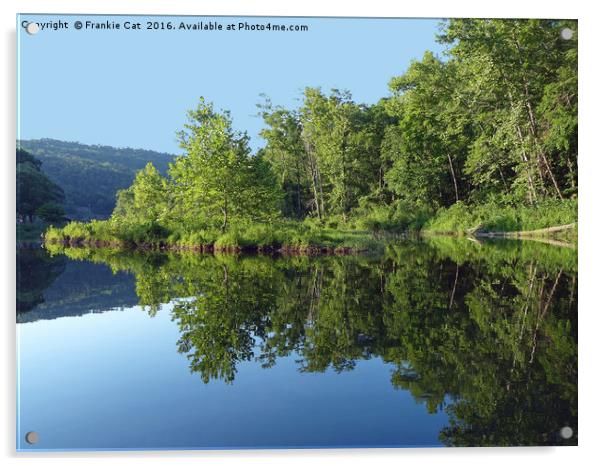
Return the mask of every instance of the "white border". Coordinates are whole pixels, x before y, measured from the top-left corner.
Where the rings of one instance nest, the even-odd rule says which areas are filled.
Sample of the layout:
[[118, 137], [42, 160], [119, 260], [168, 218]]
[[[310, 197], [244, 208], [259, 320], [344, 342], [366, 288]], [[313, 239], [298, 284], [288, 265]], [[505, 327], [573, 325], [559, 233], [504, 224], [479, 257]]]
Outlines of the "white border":
[[[596, 138], [600, 133], [600, 56], [600, 15], [592, 2], [546, 0], [538, 3], [521, 0], [485, 1], [449, 0], [410, 2], [378, 0], [359, 1], [353, 0], [226, 0], [217, 1], [187, 0], [124, 0], [84, 1], [4, 0], [0, 2], [2, 30], [2, 129], [2, 216], [3, 220], [1, 258], [4, 305], [1, 309], [2, 335], [2, 398], [0, 433], [1, 454], [5, 464], [101, 464], [109, 461], [121, 464], [156, 465], [177, 462], [182, 465], [197, 465], [202, 462], [255, 465], [325, 463], [336, 465], [393, 464], [408, 463], [458, 465], [482, 464], [485, 460], [489, 466], [532, 463], [563, 466], [594, 463], [594, 458], [602, 456], [597, 449], [602, 421], [600, 409], [600, 332], [602, 328], [597, 274], [600, 263], [600, 214], [602, 159]], [[580, 136], [579, 143], [580, 207], [579, 216], [580, 258], [579, 309], [579, 448], [536, 448], [340, 450], [284, 450], [250, 451], [48, 453], [15, 453], [15, 212], [14, 154], [16, 129], [15, 112], [15, 25], [17, 12], [32, 13], [174, 14], [227, 15], [450, 17], [506, 17], [575, 18], [579, 19]]]

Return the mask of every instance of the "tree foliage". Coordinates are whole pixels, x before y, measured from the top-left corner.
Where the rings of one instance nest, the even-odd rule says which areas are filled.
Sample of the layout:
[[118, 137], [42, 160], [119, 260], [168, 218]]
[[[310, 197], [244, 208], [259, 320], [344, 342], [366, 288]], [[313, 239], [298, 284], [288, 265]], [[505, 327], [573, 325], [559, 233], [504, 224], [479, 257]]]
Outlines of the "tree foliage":
[[118, 193], [117, 205], [113, 213], [113, 219], [162, 227], [175, 230], [218, 229], [223, 233], [233, 224], [249, 222], [265, 222], [278, 216], [279, 199], [281, 195], [269, 165], [261, 155], [253, 156], [248, 145], [248, 137], [233, 130], [229, 113], [215, 111], [212, 105], [201, 99], [196, 109], [188, 113], [189, 121], [179, 135], [181, 146], [186, 154], [176, 158], [169, 168], [167, 177], [163, 177], [151, 162], [138, 173], [131, 187]]
[[[365, 205], [410, 209], [428, 209], [432, 212], [459, 202], [477, 204], [492, 201], [500, 204], [537, 206], [546, 200], [573, 197], [577, 192], [577, 24], [573, 21], [535, 20], [491, 20], [455, 19], [444, 22], [439, 41], [449, 47], [442, 58], [427, 51], [421, 60], [412, 63], [403, 75], [392, 78], [389, 84], [392, 95], [373, 105], [356, 104], [347, 91], [333, 90], [329, 96], [314, 88], [306, 88], [300, 109], [265, 108], [262, 114], [268, 128], [261, 133], [266, 140], [265, 150], [282, 186], [292, 191], [283, 210], [284, 214], [299, 216], [302, 209], [291, 204], [305, 201], [305, 214], [321, 218], [365, 213]], [[561, 37], [562, 28], [573, 30], [573, 38], [567, 41]]]
[[[333, 89], [327, 93], [316, 87], [305, 87], [297, 108], [276, 106], [266, 97], [258, 112], [266, 125], [260, 133], [266, 144], [253, 154], [246, 133], [234, 130], [229, 112], [217, 110], [202, 97], [197, 107], [188, 113], [188, 122], [178, 135], [183, 152], [165, 171], [155, 164], [148, 165], [135, 176], [132, 186], [118, 191], [112, 226], [123, 224], [138, 226], [135, 237], [143, 239], [145, 230], [172, 243], [196, 235], [195, 243], [209, 244], [217, 231], [224, 236], [234, 225], [238, 232], [252, 224], [271, 225], [278, 216], [318, 228], [390, 230], [397, 231], [447, 224], [444, 220], [466, 213], [459, 223], [466, 227], [526, 223], [509, 219], [512, 209], [537, 219], [562, 219], [567, 223], [576, 223], [577, 171], [577, 25], [576, 21], [451, 19], [443, 23], [438, 40], [448, 48], [442, 57], [429, 52], [389, 82], [390, 95], [372, 104], [357, 103], [347, 90]], [[574, 35], [567, 41], [560, 32], [569, 27]], [[542, 216], [548, 210], [569, 214]], [[235, 233], [221, 242], [236, 243]], [[533, 226], [540, 228], [554, 226], [545, 221]], [[479, 223], [463, 225], [478, 216]]]
[[64, 198], [63, 190], [46, 176], [41, 169], [42, 162], [26, 151], [19, 148], [16, 152], [17, 162], [16, 166], [17, 186], [17, 203], [16, 201], [17, 215], [24, 221], [33, 221], [36, 216], [47, 222], [59, 222], [63, 220], [65, 215], [62, 205]]
[[142, 149], [120, 148], [98, 145], [88, 145], [51, 139], [20, 140], [17, 144], [43, 162], [41, 168], [45, 175], [65, 191], [64, 205], [68, 217], [77, 220], [87, 220], [93, 218], [109, 218], [115, 206], [117, 192], [130, 186], [138, 170], [143, 169], [148, 162], [152, 163], [161, 174], [166, 174], [169, 162], [173, 161], [173, 155]]

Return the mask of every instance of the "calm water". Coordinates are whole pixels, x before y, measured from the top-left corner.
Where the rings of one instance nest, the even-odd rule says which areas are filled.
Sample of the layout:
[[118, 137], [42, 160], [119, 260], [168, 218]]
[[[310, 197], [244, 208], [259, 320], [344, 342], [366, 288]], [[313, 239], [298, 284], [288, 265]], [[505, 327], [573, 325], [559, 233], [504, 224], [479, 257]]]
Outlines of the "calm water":
[[[450, 446], [461, 445], [554, 445], [577, 444], [577, 250], [532, 242], [503, 241], [478, 243], [463, 239], [441, 238], [390, 245], [379, 257], [281, 257], [154, 254], [116, 254], [106, 250], [71, 249], [50, 255], [43, 249], [18, 250], [17, 330], [18, 334], [18, 450], [89, 449]], [[23, 440], [28, 431], [37, 431], [40, 440], [32, 446]], [[574, 430], [573, 438], [563, 439], [558, 433], [566, 425]]]

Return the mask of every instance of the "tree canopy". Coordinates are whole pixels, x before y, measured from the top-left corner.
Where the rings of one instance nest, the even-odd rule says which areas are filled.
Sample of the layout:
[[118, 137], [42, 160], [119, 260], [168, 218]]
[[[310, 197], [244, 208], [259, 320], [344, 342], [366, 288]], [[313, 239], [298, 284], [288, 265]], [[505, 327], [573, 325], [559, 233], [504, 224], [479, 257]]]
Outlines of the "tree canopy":
[[117, 205], [113, 214], [114, 218], [164, 226], [183, 225], [185, 229], [219, 228], [224, 233], [232, 222], [238, 223], [267, 221], [279, 215], [278, 207], [281, 194], [269, 165], [261, 155], [252, 155], [248, 143], [248, 136], [233, 130], [229, 113], [215, 111], [212, 105], [201, 98], [196, 109], [188, 112], [188, 122], [179, 134], [180, 143], [185, 154], [176, 158], [169, 167], [167, 177], [163, 177], [151, 162], [144, 169], [138, 172], [131, 187], [119, 192]]
[[122, 148], [100, 145], [92, 145], [49, 139], [38, 139], [36, 140], [19, 140], [17, 145], [30, 153], [43, 163], [41, 168], [45, 175], [65, 191], [64, 207], [68, 217], [77, 220], [88, 220], [92, 218], [109, 218], [115, 206], [117, 192], [130, 186], [134, 179], [137, 171], [144, 168], [149, 161], [163, 174], [167, 173], [168, 163], [173, 160], [174, 155], [141, 149]]
[[[427, 51], [421, 60], [412, 62], [405, 73], [390, 80], [391, 96], [373, 105], [356, 104], [347, 91], [333, 90], [329, 96], [314, 88], [305, 89], [300, 109], [288, 110], [280, 107], [264, 106], [262, 114], [267, 127], [262, 133], [266, 141], [265, 151], [281, 185], [289, 193], [283, 213], [299, 216], [303, 207], [306, 215], [344, 217], [367, 202], [394, 207], [401, 203], [404, 209], [425, 208], [432, 211], [461, 202], [535, 205], [549, 199], [564, 199], [577, 194], [577, 25], [575, 21], [454, 19], [445, 22], [438, 40], [449, 47], [442, 58]], [[562, 28], [570, 28], [574, 34], [571, 40], [562, 39]]]
[[63, 221], [65, 214], [62, 204], [64, 197], [64, 193], [60, 186], [51, 181], [41, 170], [42, 162], [25, 150], [18, 148], [16, 152], [17, 162], [16, 166], [17, 186], [17, 203], [16, 201], [17, 215], [24, 221], [33, 221], [36, 216], [47, 222], [58, 222]]

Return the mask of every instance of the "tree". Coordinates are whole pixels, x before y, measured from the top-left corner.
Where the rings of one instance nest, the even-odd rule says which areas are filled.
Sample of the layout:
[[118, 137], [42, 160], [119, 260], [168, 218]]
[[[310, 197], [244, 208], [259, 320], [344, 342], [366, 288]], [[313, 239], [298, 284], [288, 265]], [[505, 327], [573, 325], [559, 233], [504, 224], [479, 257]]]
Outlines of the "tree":
[[25, 220], [32, 222], [42, 206], [48, 204], [47, 206], [42, 209], [42, 213], [47, 213], [54, 218], [53, 213], [58, 215], [57, 205], [62, 204], [64, 197], [63, 190], [49, 179], [41, 170], [42, 163], [31, 154], [21, 149], [17, 149], [16, 153], [17, 161], [17, 214]]
[[167, 207], [168, 192], [169, 188], [166, 180], [162, 177], [153, 164], [149, 162], [144, 169], [138, 172], [131, 188], [133, 196], [133, 207], [137, 215], [144, 221], [157, 222], [162, 214], [164, 213]]
[[311, 170], [309, 166], [308, 155], [304, 149], [302, 135], [302, 127], [298, 112], [280, 107], [273, 107], [270, 101], [266, 98], [265, 103], [258, 105], [260, 113], [267, 127], [259, 133], [266, 141], [266, 147], [260, 150], [260, 154], [270, 165], [275, 175], [280, 188], [284, 192], [282, 211], [284, 216], [302, 219], [310, 210], [311, 203], [310, 180]]
[[392, 79], [389, 85], [395, 96], [386, 104], [390, 114], [398, 119], [398, 130], [389, 134], [389, 150], [394, 150], [392, 167], [386, 176], [390, 189], [404, 199], [416, 203], [426, 204], [436, 208], [450, 205], [464, 198], [465, 187], [461, 172], [469, 141], [469, 127], [462, 110], [462, 101], [458, 91], [460, 84], [458, 66], [453, 62], [443, 62], [430, 52], [426, 52], [421, 62], [413, 62], [405, 74]]
[[299, 113], [302, 126], [302, 137], [307, 157], [315, 209], [319, 219], [326, 215], [340, 215], [345, 222], [353, 208], [357, 207], [360, 197], [368, 194], [377, 187], [380, 165], [379, 148], [384, 128], [374, 124], [377, 113], [371, 113], [370, 108], [353, 102], [349, 92], [333, 89], [330, 95], [326, 96], [317, 88], [307, 88], [304, 93], [304, 101]]
[[112, 214], [113, 217], [117, 217], [126, 218], [128, 217], [133, 218], [135, 215], [134, 198], [133, 187], [131, 186], [125, 189], [118, 190], [116, 196], [116, 204]]
[[[536, 203], [544, 197], [563, 198], [574, 186], [574, 175], [562, 176], [565, 170], [576, 172], [576, 141], [568, 143], [576, 136], [576, 39], [564, 40], [561, 36], [562, 28], [568, 27], [577, 33], [577, 23], [573, 21], [539, 20], [455, 20], [450, 20], [440, 37], [440, 41], [451, 45], [450, 56], [462, 67], [466, 107], [483, 138], [472, 149], [468, 171], [479, 185], [489, 184], [495, 175], [502, 181], [499, 185], [505, 189], [510, 184], [513, 191], [526, 198], [529, 203]], [[510, 157], [510, 167], [517, 175], [509, 182], [503, 179], [506, 168], [499, 162]], [[492, 165], [500, 170], [486, 172]], [[484, 138], [492, 141], [487, 145]]]
[[272, 218], [276, 215], [280, 194], [268, 167], [261, 158], [252, 156], [248, 144], [248, 137], [233, 130], [229, 112], [216, 112], [212, 105], [201, 98], [197, 109], [188, 113], [189, 122], [179, 134], [181, 147], [186, 151], [186, 155], [178, 157], [169, 169], [169, 173], [174, 183], [176, 202], [185, 221], [196, 225], [203, 223], [219, 227], [223, 233], [231, 222], [241, 220], [256, 220]]
[[65, 211], [62, 205], [56, 202], [46, 202], [39, 207], [36, 211], [36, 215], [40, 217], [44, 222], [51, 223], [57, 223], [65, 221]]

